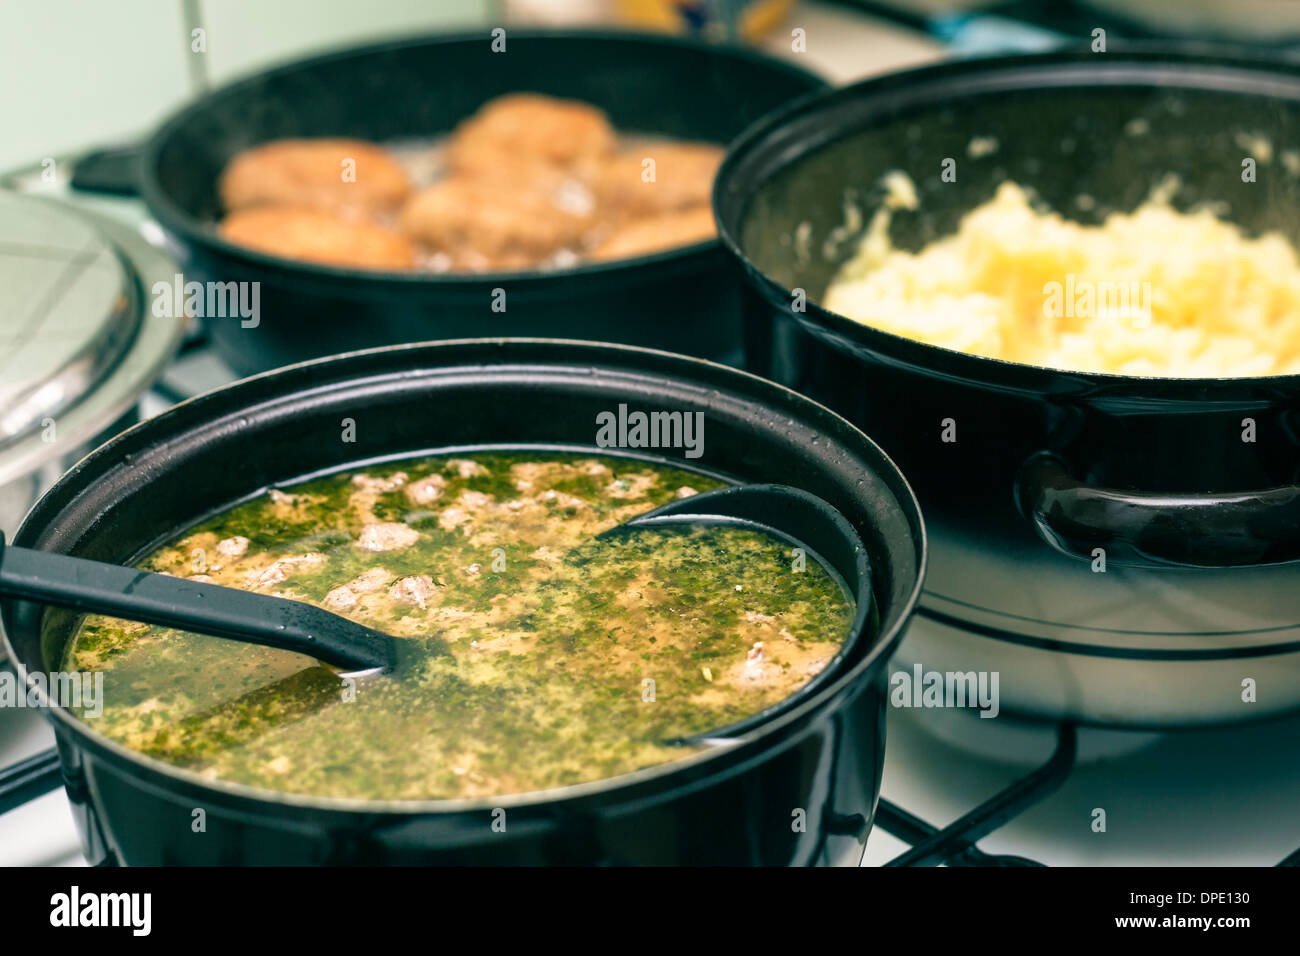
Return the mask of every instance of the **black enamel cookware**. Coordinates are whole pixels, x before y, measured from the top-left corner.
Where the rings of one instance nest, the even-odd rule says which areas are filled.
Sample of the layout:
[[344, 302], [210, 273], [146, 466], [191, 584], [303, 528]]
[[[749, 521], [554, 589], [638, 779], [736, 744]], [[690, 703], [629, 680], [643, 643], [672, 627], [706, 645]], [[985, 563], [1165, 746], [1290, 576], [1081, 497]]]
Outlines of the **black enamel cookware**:
[[[538, 340], [476, 340], [373, 350], [281, 369], [192, 399], [124, 433], [86, 457], [43, 497], [13, 539], [15, 545], [106, 561], [130, 562], [210, 513], [276, 483], [366, 460], [483, 445], [597, 450], [598, 414], [628, 408], [703, 413], [702, 454], [695, 459], [665, 448], [652, 456], [739, 482], [778, 482], [807, 490], [842, 513], [866, 545], [876, 613], [834, 674], [773, 715], [696, 755], [617, 778], [549, 791], [472, 800], [356, 801], [276, 793], [210, 780], [124, 749], [59, 707], [49, 708], [69, 793], [90, 861], [121, 864], [534, 863], [787, 864], [860, 862], [883, 771], [885, 664], [902, 635], [920, 591], [926, 540], [915, 500], [899, 472], [869, 439], [832, 412], [775, 384], [705, 361], [627, 347]], [[56, 669], [76, 623], [75, 613], [0, 599], [5, 641], [23, 677]], [[353, 420], [355, 442], [340, 441], [340, 421]], [[194, 809], [205, 811], [206, 833], [195, 836]], [[645, 457], [647, 450], [606, 450]]]
[[176, 245], [188, 281], [261, 282], [256, 325], [241, 316], [203, 315], [203, 322], [222, 358], [242, 375], [318, 356], [392, 343], [490, 335], [569, 337], [658, 347], [706, 357], [739, 360], [739, 287], [716, 240], [631, 259], [550, 272], [464, 275], [369, 271], [292, 261], [241, 248], [218, 237], [214, 227], [222, 213], [216, 179], [232, 156], [261, 142], [284, 137], [345, 136], [384, 143], [443, 137], [487, 101], [502, 94], [526, 91], [582, 100], [603, 109], [619, 131], [725, 144], [749, 124], [785, 101], [825, 86], [821, 79], [795, 65], [755, 51], [676, 36], [628, 32], [510, 30], [504, 38], [485, 32], [400, 40], [319, 56], [271, 69], [216, 90], [187, 105], [164, 123], [139, 150], [133, 176], [103, 178], [104, 160], [76, 172], [72, 184], [94, 189], [137, 190]]
[[1298, 378], [1174, 379], [1069, 372], [978, 357], [894, 336], [828, 311], [817, 304], [884, 197], [880, 177], [901, 170], [916, 185], [919, 207], [894, 213], [889, 234], [896, 247], [914, 251], [953, 230], [1007, 179], [1030, 189], [1053, 210], [1086, 224], [1137, 206], [1162, 184], [1177, 182], [1173, 205], [1184, 210], [1206, 204], [1253, 236], [1274, 230], [1300, 241], [1300, 71], [1293, 65], [1206, 51], [1114, 50], [996, 58], [930, 66], [806, 98], [751, 127], [733, 146], [715, 184], [715, 210], [723, 239], [746, 278], [746, 367], [825, 402], [878, 439], [915, 486], [932, 530], [933, 556], [921, 617], [904, 655], [946, 670], [998, 670], [1004, 710], [1121, 725], [1164, 726], [1250, 719], [1300, 706], [1300, 603], [1294, 562], [1300, 559], [1300, 434], [1296, 426]]

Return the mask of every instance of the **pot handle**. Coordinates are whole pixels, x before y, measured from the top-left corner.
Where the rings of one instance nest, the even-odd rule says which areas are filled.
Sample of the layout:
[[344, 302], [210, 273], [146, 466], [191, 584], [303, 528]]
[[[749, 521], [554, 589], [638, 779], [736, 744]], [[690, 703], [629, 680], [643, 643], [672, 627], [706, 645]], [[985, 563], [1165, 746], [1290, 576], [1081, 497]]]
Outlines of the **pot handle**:
[[1224, 568], [1279, 564], [1300, 560], [1300, 485], [1231, 493], [1175, 494], [1140, 492], [1093, 486], [1074, 477], [1064, 460], [1051, 452], [1038, 452], [1023, 464], [1016, 479], [1015, 498], [1021, 513], [1032, 522], [1039, 536], [1054, 549], [1073, 558], [1092, 561], [1103, 555], [1107, 565], [1148, 568]]
[[144, 149], [139, 143], [122, 146], [92, 150], [75, 159], [70, 184], [72, 188], [79, 191], [129, 197], [139, 196], [139, 169]]

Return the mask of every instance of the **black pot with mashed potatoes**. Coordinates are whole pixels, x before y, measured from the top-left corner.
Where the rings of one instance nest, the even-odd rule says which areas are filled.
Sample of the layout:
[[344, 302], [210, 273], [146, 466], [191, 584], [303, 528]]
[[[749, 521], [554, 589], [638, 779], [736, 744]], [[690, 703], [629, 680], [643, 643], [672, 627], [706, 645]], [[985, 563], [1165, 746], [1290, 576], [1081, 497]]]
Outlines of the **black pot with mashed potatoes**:
[[[1258, 719], [1300, 707], [1300, 610], [1292, 580], [1300, 551], [1300, 444], [1295, 409], [1300, 387], [1300, 72], [1294, 64], [1202, 51], [1116, 48], [953, 62], [883, 77], [806, 99], [760, 122], [734, 144], [714, 184], [719, 233], [748, 275], [747, 367], [830, 405], [880, 440], [916, 487], [935, 541], [927, 592], [906, 654], [933, 667], [1000, 671], [1003, 710], [1114, 725], [1161, 727]], [[1241, 700], [1242, 680], [1266, 669], [1279, 690], [1261, 707]]]

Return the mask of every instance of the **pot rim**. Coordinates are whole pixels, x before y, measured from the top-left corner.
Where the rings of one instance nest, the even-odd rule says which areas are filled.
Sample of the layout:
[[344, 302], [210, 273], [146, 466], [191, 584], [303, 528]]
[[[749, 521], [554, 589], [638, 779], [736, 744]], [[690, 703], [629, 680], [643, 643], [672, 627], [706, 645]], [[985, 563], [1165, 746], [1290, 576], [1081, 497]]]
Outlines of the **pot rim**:
[[[193, 216], [170, 199], [151, 171], [157, 168], [161, 151], [174, 132], [198, 110], [254, 88], [271, 78], [293, 74], [300, 70], [403, 49], [488, 42], [489, 32], [464, 30], [380, 41], [304, 57], [227, 83], [171, 112], [146, 140], [141, 160], [141, 195], [153, 215], [170, 232], [181, 236], [188, 242], [263, 271], [271, 270], [301, 281], [354, 283], [368, 280], [372, 285], [397, 293], [431, 287], [459, 291], [472, 291], [510, 281], [520, 293], [551, 281], [596, 277], [619, 282], [630, 269], [653, 267], [689, 267], [695, 260], [721, 249], [717, 237], [627, 259], [582, 264], [549, 272], [536, 270], [435, 274], [404, 270], [348, 268], [271, 255], [227, 241], [212, 230], [211, 225]], [[574, 40], [684, 49], [720, 56], [766, 68], [808, 85], [826, 88], [827, 82], [821, 75], [755, 49], [735, 44], [720, 44], [692, 37], [648, 31], [574, 28], [546, 29], [509, 30], [509, 40]]]
[[[646, 796], [706, 787], [715, 775], [759, 759], [764, 749], [779, 748], [802, 721], [868, 680], [894, 655], [922, 595], [928, 551], [927, 533], [915, 494], [894, 462], [867, 436], [832, 410], [783, 386], [744, 371], [702, 359], [641, 347], [566, 339], [490, 337], [403, 344], [362, 350], [305, 361], [254, 375], [189, 398], [153, 418], [140, 422], [91, 451], [58, 479], [29, 512], [14, 537], [15, 543], [33, 532], [31, 526], [51, 498], [79, 481], [80, 475], [95, 461], [117, 456], [122, 446], [166, 426], [180, 413], [289, 373], [387, 353], [454, 353], [457, 348], [555, 346], [574, 351], [667, 357], [687, 375], [691, 368], [704, 368], [769, 392], [773, 396], [828, 417], [880, 460], [880, 476], [887, 479], [910, 529], [917, 573], [891, 622], [881, 628], [856, 662], [801, 702], [735, 738], [734, 744], [716, 747], [625, 774], [561, 787], [498, 796], [425, 800], [372, 800], [318, 796], [270, 790], [209, 778], [136, 752], [102, 735], [61, 707], [41, 697], [41, 709], [59, 732], [70, 734], [77, 746], [113, 760], [112, 771], [130, 774], [137, 782], [173, 793], [200, 794], [232, 801], [298, 808], [328, 814], [451, 815], [502, 808], [540, 808], [601, 797], [627, 802]], [[4, 627], [0, 625], [0, 646], [6, 650], [25, 689], [30, 675]], [[524, 358], [499, 367], [514, 368], [531, 363]]]
[[[1044, 89], [1117, 88], [1139, 86], [1283, 97], [1300, 103], [1300, 63], [1237, 45], [1173, 42], [1123, 44], [1102, 55], [1078, 48], [948, 61], [904, 70], [799, 97], [754, 122], [732, 142], [715, 178], [712, 203], [721, 244], [769, 299], [789, 304], [791, 293], [749, 258], [738, 235], [753, 196], [777, 175], [795, 169], [805, 157], [846, 136], [864, 131], [905, 112], [951, 107], [954, 83], [960, 97], [982, 97]], [[972, 354], [890, 333], [849, 319], [809, 299], [807, 312], [791, 314], [811, 334], [834, 341], [840, 351], [868, 351], [876, 361], [911, 367], [957, 381], [1003, 391], [1053, 395], [1078, 393], [1205, 403], [1207, 389], [1224, 402], [1257, 400], [1271, 392], [1300, 389], [1300, 374], [1206, 378], [1129, 375], [1059, 369]], [[851, 120], [792, 147], [780, 137], [795, 123], [854, 101], [865, 108]], [[761, 182], [754, 187], [755, 167], [782, 146], [777, 162], [764, 162]]]

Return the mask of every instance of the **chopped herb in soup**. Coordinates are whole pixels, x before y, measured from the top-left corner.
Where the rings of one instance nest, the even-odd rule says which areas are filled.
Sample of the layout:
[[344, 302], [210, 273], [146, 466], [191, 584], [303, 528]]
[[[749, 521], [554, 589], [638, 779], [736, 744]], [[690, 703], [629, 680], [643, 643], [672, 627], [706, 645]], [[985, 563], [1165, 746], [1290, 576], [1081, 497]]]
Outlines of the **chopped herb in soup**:
[[853, 615], [852, 599], [817, 562], [796, 563], [788, 542], [735, 526], [643, 530], [595, 540], [598, 533], [663, 503], [721, 485], [696, 473], [615, 457], [501, 452], [395, 462], [313, 480], [256, 498], [213, 518], [142, 562], [143, 568], [311, 602], [405, 639], [402, 664], [392, 673], [351, 678], [294, 653], [97, 616], [88, 616], [68, 650], [66, 668], [105, 672], [105, 707], [93, 728], [133, 749], [213, 778], [307, 794], [374, 799], [452, 798], [504, 794], [595, 780], [671, 760], [693, 751], [672, 742], [731, 724], [788, 698], [838, 653]]

